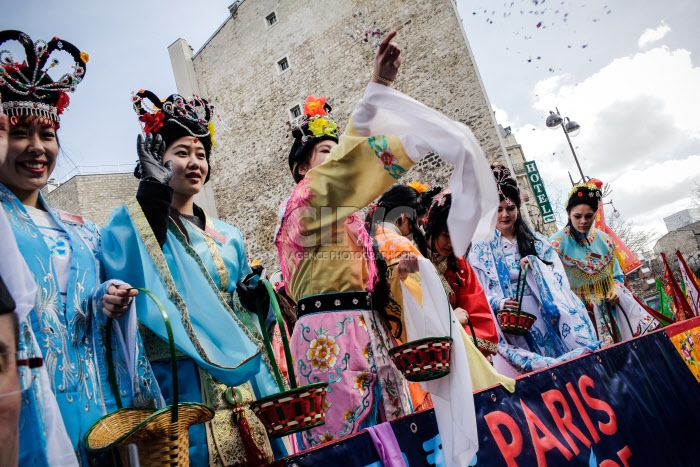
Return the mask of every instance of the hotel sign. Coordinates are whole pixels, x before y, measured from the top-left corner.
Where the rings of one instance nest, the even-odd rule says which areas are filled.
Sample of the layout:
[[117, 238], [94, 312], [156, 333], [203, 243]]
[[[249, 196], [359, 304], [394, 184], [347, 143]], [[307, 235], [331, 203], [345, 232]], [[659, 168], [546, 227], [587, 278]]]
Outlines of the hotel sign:
[[536, 161], [526, 161], [524, 164], [528, 180], [535, 195], [538, 207], [542, 216], [543, 222], [547, 223], [556, 221], [548, 198], [545, 189], [544, 185], [536, 165]]

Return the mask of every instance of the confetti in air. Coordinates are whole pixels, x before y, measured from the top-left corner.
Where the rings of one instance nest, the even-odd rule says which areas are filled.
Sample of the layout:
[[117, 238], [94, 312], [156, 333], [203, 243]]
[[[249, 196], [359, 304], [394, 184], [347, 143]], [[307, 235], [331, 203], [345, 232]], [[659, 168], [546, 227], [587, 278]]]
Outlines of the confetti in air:
[[[556, 69], [562, 70], [556, 63], [542, 63], [551, 60], [552, 53], [543, 59], [544, 50], [536, 50], [537, 44], [552, 36], [546, 36], [550, 30], [556, 31], [557, 39], [563, 39], [561, 47], [568, 50], [580, 52], [584, 49], [587, 56], [591, 48], [588, 43], [576, 43], [576, 30], [572, 30], [568, 20], [574, 17], [579, 25], [582, 18], [594, 24], [603, 22], [606, 15], [610, 15], [613, 9], [608, 5], [594, 7], [584, 0], [561, 0], [556, 2], [543, 0], [505, 0], [500, 7], [494, 8], [495, 0], [481, 0], [483, 4], [471, 10], [471, 18], [483, 17], [488, 25], [495, 25], [500, 28], [507, 26], [512, 15], [519, 15], [524, 18], [531, 17], [533, 21], [528, 25], [521, 26], [519, 30], [511, 32], [515, 37], [532, 43], [523, 47], [517, 47], [518, 42], [513, 42], [511, 47], [506, 47], [506, 51], [522, 56], [520, 60], [546, 72], [554, 73]], [[591, 62], [591, 58], [583, 55], [579, 60]], [[567, 34], [573, 36], [566, 39]], [[518, 27], [523, 23], [519, 20]]]
[[[356, 22], [354, 25], [345, 28], [346, 35], [351, 39], [358, 42], [369, 44], [375, 48], [378, 47], [384, 37], [392, 28], [382, 29], [377, 22], [368, 17], [369, 10], [366, 6], [363, 11], [356, 11], [352, 16]], [[398, 28], [411, 24], [413, 20], [410, 15], [407, 7], [404, 7], [399, 10], [399, 18], [397, 18], [403, 25]], [[373, 6], [378, 7], [377, 2]]]

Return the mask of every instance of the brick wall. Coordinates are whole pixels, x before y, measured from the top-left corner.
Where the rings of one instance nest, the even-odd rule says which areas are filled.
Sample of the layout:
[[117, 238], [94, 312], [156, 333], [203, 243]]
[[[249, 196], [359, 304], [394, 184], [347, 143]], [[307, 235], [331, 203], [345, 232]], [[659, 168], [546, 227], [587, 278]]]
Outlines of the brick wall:
[[[270, 265], [278, 264], [273, 241], [279, 203], [292, 191], [293, 183], [286, 160], [292, 141], [285, 135], [285, 124], [290, 118], [288, 108], [302, 104], [308, 94], [328, 96], [336, 121], [343, 127], [368, 83], [375, 48], [357, 36], [357, 28], [399, 29], [398, 39], [405, 62], [393, 87], [471, 127], [489, 160], [503, 157], [503, 150], [494, 118], [453, 4], [444, 0], [420, 0], [384, 2], [321, 0], [246, 0], [193, 59], [194, 66], [201, 94], [213, 101], [232, 130], [216, 132], [217, 145], [212, 154], [212, 180], [220, 218], [243, 231], [249, 256]], [[450, 166], [433, 157], [413, 169], [404, 179], [436, 180], [445, 186], [451, 170]], [[290, 68], [279, 74], [277, 60], [288, 56]], [[269, 28], [264, 19], [274, 10], [279, 21]]]
[[113, 209], [124, 203], [135, 195], [138, 185], [138, 180], [130, 173], [116, 174], [78, 175], [48, 193], [44, 190], [44, 196], [51, 207], [79, 215], [101, 226], [106, 223]]

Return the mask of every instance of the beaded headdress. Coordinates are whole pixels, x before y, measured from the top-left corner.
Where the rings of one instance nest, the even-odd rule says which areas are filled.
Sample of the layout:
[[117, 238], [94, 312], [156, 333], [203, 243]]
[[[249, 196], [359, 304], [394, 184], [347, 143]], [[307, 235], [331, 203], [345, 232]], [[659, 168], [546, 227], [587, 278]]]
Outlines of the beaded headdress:
[[589, 181], [590, 182], [579, 183], [575, 185], [570, 192], [569, 195], [566, 208], [568, 211], [576, 205], [585, 204], [590, 206], [595, 211], [598, 209], [599, 203], [602, 199], [602, 193], [597, 184]]
[[[215, 145], [213, 138], [214, 133], [213, 116], [220, 117], [214, 113], [214, 106], [206, 100], [195, 95], [188, 99], [178, 94], [173, 94], [165, 99], [159, 99], [153, 92], [141, 89], [136, 93], [132, 93], [133, 108], [139, 116], [139, 121], [143, 123], [143, 130], [145, 134], [153, 133], [157, 134], [167, 122], [178, 125], [193, 137], [200, 138], [208, 138], [211, 142], [210, 147]], [[146, 99], [152, 103], [147, 104]]]
[[305, 103], [302, 116], [291, 125], [292, 135], [295, 139], [290, 152], [288, 163], [291, 171], [295, 164], [304, 160], [306, 155], [317, 142], [324, 140], [332, 140], [337, 142], [340, 130], [340, 128], [335, 122], [331, 113], [331, 107], [326, 101], [326, 96], [317, 97], [313, 96], [308, 96]]
[[512, 177], [509, 169], [498, 161], [495, 161], [490, 165], [494, 176], [501, 201], [505, 201], [509, 206], [513, 204], [519, 207], [521, 203], [520, 192], [516, 180]]
[[[66, 92], [74, 92], [77, 86], [84, 78], [89, 55], [81, 51], [67, 41], [55, 37], [48, 41], [33, 41], [27, 34], [16, 30], [0, 30], [0, 45], [10, 41], [17, 41], [25, 50], [25, 60], [21, 63], [17, 62], [9, 50], [0, 50], [0, 66], [2, 70], [0, 77], [0, 93], [4, 113], [10, 116], [11, 124], [17, 124], [22, 117], [36, 120], [40, 125], [59, 128], [59, 117], [71, 102]], [[48, 59], [56, 51], [64, 51], [70, 55], [74, 61], [71, 72], [66, 73], [55, 81], [47, 73], [59, 63], [58, 58]]]
[[[159, 99], [155, 93], [141, 89], [136, 93], [132, 93], [132, 101], [133, 107], [139, 117], [139, 121], [143, 124], [143, 134], [159, 134], [167, 146], [181, 137], [190, 136], [197, 138], [204, 146], [208, 163], [211, 149], [215, 144], [213, 119], [215, 115], [220, 124], [224, 125], [219, 115], [215, 113], [213, 105], [206, 100], [195, 95], [188, 99], [178, 94], [173, 94], [164, 99]], [[210, 180], [211, 166], [205, 181]]]

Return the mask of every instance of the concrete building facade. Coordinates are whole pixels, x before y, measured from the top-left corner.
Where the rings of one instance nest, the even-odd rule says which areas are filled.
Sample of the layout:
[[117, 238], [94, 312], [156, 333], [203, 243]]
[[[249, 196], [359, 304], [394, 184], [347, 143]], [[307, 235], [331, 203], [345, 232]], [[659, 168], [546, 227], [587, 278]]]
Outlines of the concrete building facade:
[[670, 216], [664, 218], [664, 222], [669, 232], [672, 232], [681, 228], [700, 221], [700, 208], [692, 208], [680, 211]]
[[666, 256], [670, 267], [675, 270], [678, 269], [678, 262], [675, 254], [675, 250], [679, 250], [688, 263], [700, 261], [700, 222], [696, 222], [670, 232], [660, 238], [654, 246], [654, 252], [658, 255], [663, 252]]
[[[317, 0], [313, 2], [298, 0], [245, 0], [231, 4], [229, 16], [203, 47], [193, 55], [184, 40], [178, 40], [170, 48], [178, 90], [199, 89], [201, 95], [214, 103], [230, 131], [217, 130], [212, 158], [212, 186], [220, 219], [239, 227], [244, 236], [249, 255], [267, 265], [278, 264], [273, 239], [280, 203], [293, 189], [293, 181], [286, 162], [292, 141], [284, 126], [297, 115], [308, 95], [327, 95], [337, 122], [343, 127], [368, 83], [373, 62], [375, 37], [364, 32], [397, 30], [404, 63], [393, 87], [471, 127], [489, 161], [503, 159], [506, 152], [454, 2], [442, 0], [419, 0], [388, 2]], [[445, 186], [452, 168], [432, 155], [410, 171], [402, 180], [434, 181]], [[196, 84], [188, 70], [188, 60], [194, 69]]]
[[527, 172], [524, 165], [527, 160], [521, 146], [517, 141], [511, 131], [510, 127], [504, 128], [499, 124], [499, 129], [506, 149], [510, 167], [517, 181], [526, 210], [523, 214], [528, 216], [530, 224], [539, 232], [548, 237], [556, 233], [559, 229], [554, 221], [544, 222], [543, 217], [536, 201], [536, 197], [528, 180]]
[[113, 209], [119, 206], [135, 196], [139, 181], [130, 173], [117, 173], [115, 174], [101, 174], [79, 175], [75, 176], [66, 182], [57, 186], [47, 185], [42, 191], [49, 205], [53, 208], [63, 210], [80, 216], [101, 226], [106, 223]]

